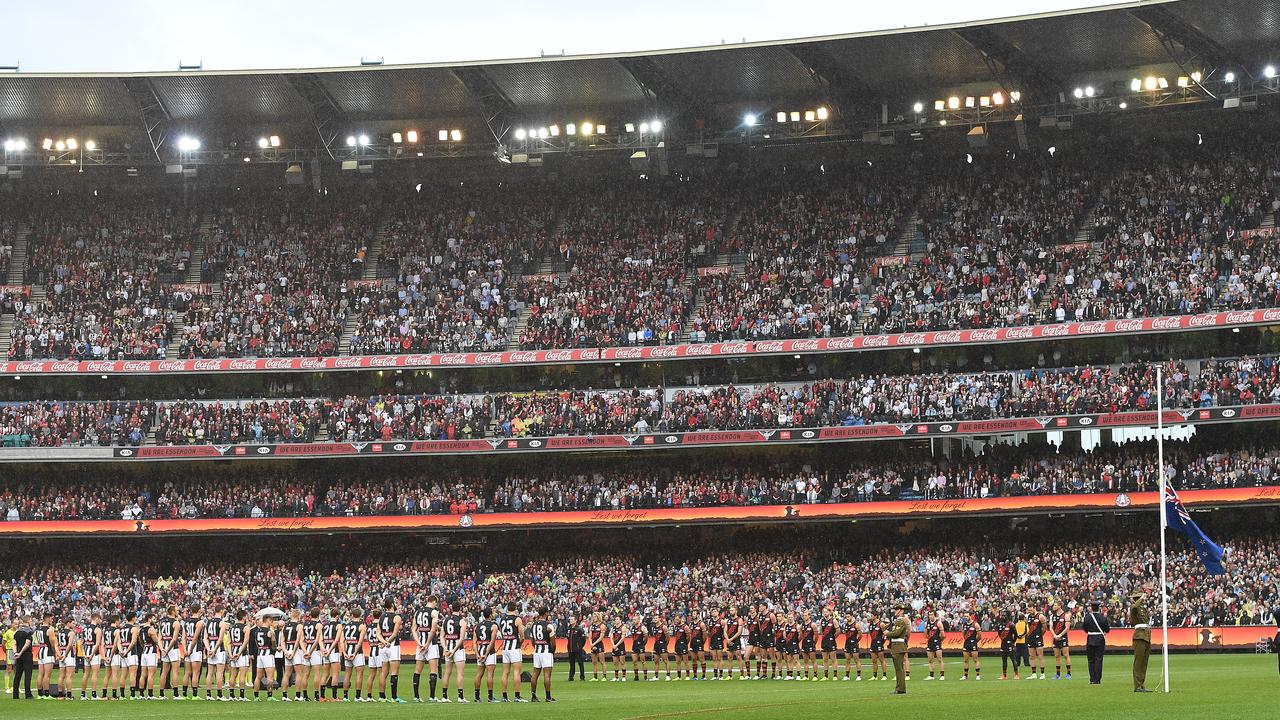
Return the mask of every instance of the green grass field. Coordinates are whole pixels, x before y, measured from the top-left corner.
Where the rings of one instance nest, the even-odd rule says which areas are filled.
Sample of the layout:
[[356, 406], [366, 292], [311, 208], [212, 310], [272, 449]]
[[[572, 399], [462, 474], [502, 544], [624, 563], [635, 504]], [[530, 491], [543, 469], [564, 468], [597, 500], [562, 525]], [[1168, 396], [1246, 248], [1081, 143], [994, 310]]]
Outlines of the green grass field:
[[[891, 696], [892, 682], [810, 682], [754, 681], [623, 683], [564, 682], [567, 665], [558, 666], [553, 687], [559, 705], [526, 704], [436, 705], [159, 702], [53, 702], [0, 700], [0, 714], [7, 719], [41, 718], [53, 720], [83, 718], [142, 720], [150, 718], [233, 718], [284, 720], [311, 718], [385, 718], [411, 716], [460, 717], [481, 719], [571, 715], [592, 720], [683, 718], [740, 718], [793, 720], [799, 717], [855, 717], [867, 715], [908, 719], [1009, 718], [1048, 717], [1225, 720], [1275, 717], [1280, 678], [1275, 655], [1174, 655], [1171, 659], [1172, 694], [1133, 694], [1128, 655], [1108, 656], [1103, 686], [1089, 686], [1083, 657], [1079, 658], [1072, 681], [998, 681], [999, 658], [984, 658], [984, 680], [960, 681], [960, 662], [949, 658], [946, 682], [920, 680], [928, 674], [923, 658], [912, 658], [912, 680], [907, 696]], [[1160, 688], [1159, 658], [1153, 655], [1148, 688]], [[411, 666], [402, 675], [402, 696], [411, 698]]]

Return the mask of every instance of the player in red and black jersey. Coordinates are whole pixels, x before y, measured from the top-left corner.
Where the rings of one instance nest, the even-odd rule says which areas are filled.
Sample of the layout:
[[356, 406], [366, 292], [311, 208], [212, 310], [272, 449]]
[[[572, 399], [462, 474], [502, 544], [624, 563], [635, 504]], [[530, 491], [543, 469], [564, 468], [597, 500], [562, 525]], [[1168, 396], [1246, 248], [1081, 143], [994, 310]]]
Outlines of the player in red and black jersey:
[[847, 614], [841, 623], [841, 630], [844, 636], [843, 648], [845, 664], [843, 680], [849, 681], [851, 665], [856, 671], [856, 681], [862, 681], [861, 669], [860, 648], [859, 646], [862, 634], [861, 626], [852, 614]]
[[778, 664], [775, 679], [789, 676], [789, 670], [792, 664], [790, 651], [789, 636], [791, 620], [789, 616], [783, 613], [777, 613], [774, 619], [774, 643], [775, 653], [778, 658]]
[[[774, 654], [774, 647], [775, 617], [763, 604], [760, 608], [757, 629], [757, 649], [760, 660], [757, 664], [757, 671], [756, 676], [761, 679], [774, 676], [776, 672], [776, 660]], [[770, 666], [772, 662], [772, 670]]]
[[1027, 629], [1027, 647], [1030, 652], [1031, 666], [1031, 674], [1030, 679], [1038, 674], [1039, 679], [1045, 679], [1047, 664], [1043, 653], [1044, 637], [1048, 625], [1046, 615], [1029, 605], [1027, 609], [1028, 624]]
[[1060, 602], [1053, 606], [1053, 613], [1050, 624], [1055, 661], [1055, 674], [1054, 679], [1062, 679], [1062, 666], [1065, 661], [1066, 668], [1066, 679], [1071, 679], [1071, 662], [1068, 633], [1071, 623], [1071, 615], [1069, 610], [1064, 609]]
[[[640, 681], [642, 672], [644, 681], [649, 681], [647, 660], [649, 655], [648, 646], [648, 619], [641, 615], [636, 615], [632, 621], [632, 631], [630, 644], [631, 650], [630, 654], [633, 673], [633, 680]], [[655, 674], [653, 680], [657, 679], [655, 664]]]
[[821, 623], [819, 625], [819, 635], [818, 642], [823, 664], [823, 675], [821, 679], [825, 681], [836, 674], [836, 659], [838, 626], [833, 612], [829, 607], [823, 610]]
[[[693, 679], [706, 680], [706, 655], [707, 633], [706, 624], [702, 617], [697, 617], [690, 628], [690, 646], [691, 668]], [[700, 666], [702, 675], [697, 674]]]
[[654, 679], [657, 679], [660, 665], [665, 674], [665, 681], [671, 681], [669, 657], [671, 638], [665, 618], [660, 615], [655, 617], [653, 631], [653, 641], [652, 650], [654, 658]]
[[687, 618], [678, 619], [674, 631], [674, 651], [676, 656], [677, 674], [677, 680], [684, 679], [687, 670], [689, 674], [688, 678], [692, 679], [691, 661], [689, 653], [689, 641], [691, 630]]
[[620, 616], [615, 616], [610, 628], [610, 654], [612, 659], [613, 677], [611, 681], [616, 682], [626, 682], [625, 665], [625, 639], [630, 632]]
[[607, 635], [607, 629], [600, 614], [596, 613], [592, 618], [588, 638], [587, 646], [592, 659], [593, 677], [591, 682], [600, 682], [602, 674], [607, 677], [607, 671], [604, 659], [605, 645], [605, 639]]
[[817, 654], [816, 625], [811, 613], [805, 611], [802, 616], [799, 628], [801, 668], [803, 679], [818, 681], [817, 668]]
[[971, 664], [973, 669], [975, 680], [981, 680], [978, 650], [979, 638], [978, 623], [975, 617], [969, 616], [962, 621], [962, 648], [964, 668], [961, 680], [968, 680]]
[[740, 615], [737, 606], [731, 608], [725, 623], [725, 654], [726, 658], [725, 679], [731, 679], [734, 670], [740, 667], [743, 671], [739, 679], [744, 681], [747, 677], [746, 670], [746, 662], [744, 658], [746, 644], [745, 621]]
[[713, 665], [713, 680], [720, 680], [722, 676], [727, 620], [723, 611], [717, 611], [708, 625], [708, 643]]
[[869, 651], [872, 663], [872, 669], [871, 680], [879, 679], [888, 680], [887, 666], [884, 655], [886, 643], [886, 624], [876, 613], [872, 613], [868, 624], [869, 640]]
[[939, 609], [932, 618], [928, 618], [925, 629], [927, 658], [929, 667], [929, 676], [926, 680], [933, 680], [937, 671], [938, 680], [945, 680], [945, 670], [942, 647], [945, 628], [943, 618], [943, 613]]
[[1006, 614], [1003, 619], [998, 632], [1001, 644], [1002, 674], [999, 679], [1005, 681], [1008, 677], [1008, 668], [1011, 660], [1014, 667], [1015, 679], [1020, 679], [1018, 660], [1016, 652], [1016, 647], [1018, 634], [1015, 620], [1012, 615]]

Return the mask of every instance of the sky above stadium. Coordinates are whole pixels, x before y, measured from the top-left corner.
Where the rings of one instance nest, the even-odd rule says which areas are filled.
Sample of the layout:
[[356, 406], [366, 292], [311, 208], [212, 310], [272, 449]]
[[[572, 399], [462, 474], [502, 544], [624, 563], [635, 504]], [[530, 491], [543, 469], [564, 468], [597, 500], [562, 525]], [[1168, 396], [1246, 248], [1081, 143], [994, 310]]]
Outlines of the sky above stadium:
[[773, 0], [738, 0], [734, 2], [691, 2], [687, 0], [647, 0], [624, 2], [487, 0], [483, 2], [335, 2], [331, 0], [264, 0], [257, 2], [173, 2], [154, 0], [68, 0], [49, 6], [27, 3], [5, 12], [5, 41], [0, 46], [0, 65], [20, 64], [22, 72], [173, 71], [180, 61], [213, 70], [357, 65], [362, 58], [384, 59], [387, 64], [535, 57], [541, 54], [587, 54], [735, 43], [960, 22], [1095, 6], [1100, 1], [1044, 0], [991, 0], [970, 4], [939, 0], [908, 3], [813, 0], [790, 8]]

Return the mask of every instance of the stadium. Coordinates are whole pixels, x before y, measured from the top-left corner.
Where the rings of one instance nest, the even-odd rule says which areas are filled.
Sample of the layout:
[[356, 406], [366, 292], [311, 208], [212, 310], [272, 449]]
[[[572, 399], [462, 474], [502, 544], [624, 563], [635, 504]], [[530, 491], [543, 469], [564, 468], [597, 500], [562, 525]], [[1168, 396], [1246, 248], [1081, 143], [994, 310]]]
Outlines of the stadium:
[[595, 718], [891, 716], [1264, 718], [1275, 703], [1280, 602], [1280, 4], [1273, 0], [1181, 0], [1120, 4], [996, 20], [668, 50], [485, 61], [270, 70], [57, 73], [0, 71], [0, 614], [5, 666], [0, 705], [11, 718], [536, 716], [548, 702]]

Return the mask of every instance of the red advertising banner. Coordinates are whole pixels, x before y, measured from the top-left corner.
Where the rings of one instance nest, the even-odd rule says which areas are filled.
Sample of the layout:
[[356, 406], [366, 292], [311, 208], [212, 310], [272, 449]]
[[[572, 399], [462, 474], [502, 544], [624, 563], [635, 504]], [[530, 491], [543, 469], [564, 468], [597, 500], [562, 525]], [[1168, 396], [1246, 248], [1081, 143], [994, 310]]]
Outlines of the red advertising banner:
[[923, 332], [814, 339], [751, 341], [636, 347], [509, 351], [470, 353], [429, 353], [394, 355], [339, 357], [87, 361], [65, 360], [0, 361], [0, 375], [45, 374], [170, 374], [236, 372], [302, 372], [381, 369], [407, 369], [480, 366], [512, 366], [616, 362], [643, 362], [696, 358], [864, 351], [908, 347], [965, 345], [1016, 342], [1075, 337], [1128, 335], [1238, 327], [1280, 323], [1280, 308], [1165, 317], [1084, 322], [1022, 327]]
[[[1124, 494], [1080, 494], [936, 500], [908, 500], [822, 504], [710, 507], [676, 507], [652, 509], [498, 513], [478, 513], [470, 515], [414, 515], [339, 517], [159, 519], [155, 520], [85, 520], [0, 522], [0, 536], [107, 534], [301, 533], [379, 531], [437, 531], [545, 527], [623, 526], [698, 523], [784, 522], [962, 515], [998, 515], [1045, 512], [1131, 510], [1156, 507], [1157, 492]], [[1180, 496], [1187, 505], [1280, 504], [1280, 486], [1181, 491]]]
[[903, 266], [909, 263], [911, 257], [907, 255], [894, 255], [892, 256], [882, 256], [877, 258], [875, 262], [877, 267]]
[[17, 295], [30, 296], [30, 285], [0, 285], [0, 296], [7, 295]]
[[1244, 238], [1255, 238], [1253, 237], [1267, 238], [1274, 237], [1280, 228], [1273, 226], [1272, 227], [1244, 230], [1239, 234]]
[[727, 275], [732, 273], [732, 267], [728, 265], [717, 265], [715, 266], [702, 267], [698, 269], [698, 275], [701, 277]]

